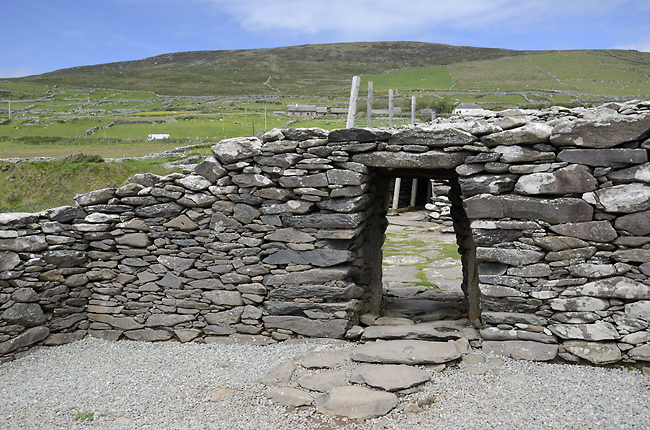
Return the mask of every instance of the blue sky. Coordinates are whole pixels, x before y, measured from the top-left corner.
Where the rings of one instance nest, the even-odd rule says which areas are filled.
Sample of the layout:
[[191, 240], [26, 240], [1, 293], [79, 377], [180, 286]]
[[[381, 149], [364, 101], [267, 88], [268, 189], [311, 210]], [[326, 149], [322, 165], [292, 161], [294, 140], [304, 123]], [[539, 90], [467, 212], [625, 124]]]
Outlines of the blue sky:
[[318, 43], [369, 41], [417, 41], [472, 46], [533, 50], [556, 49], [598, 49], [617, 48], [650, 51], [650, 0], [471, 0], [449, 1], [423, 0], [86, 0], [19, 0], [5, 3], [2, 7], [4, 42], [0, 46], [0, 77], [18, 77], [77, 66], [141, 59], [170, 52], [262, 48]]

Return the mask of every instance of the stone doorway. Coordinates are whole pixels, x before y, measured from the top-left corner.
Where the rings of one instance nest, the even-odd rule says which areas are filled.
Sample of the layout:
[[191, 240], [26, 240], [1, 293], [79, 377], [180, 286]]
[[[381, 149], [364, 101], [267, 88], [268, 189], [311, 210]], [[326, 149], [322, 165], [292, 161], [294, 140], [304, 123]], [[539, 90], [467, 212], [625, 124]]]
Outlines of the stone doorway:
[[[382, 316], [388, 318], [406, 318], [416, 323], [444, 320], [467, 318], [477, 324], [480, 317], [480, 309], [475, 249], [469, 221], [463, 209], [460, 189], [455, 172], [448, 170], [433, 170], [378, 169], [376, 185], [377, 208], [381, 208], [380, 221], [384, 240], [379, 243], [383, 251], [379, 256], [381, 260]], [[431, 222], [425, 209], [420, 206], [408, 210], [390, 211], [392, 197], [392, 182], [395, 177], [405, 178], [409, 181], [417, 178], [420, 183], [429, 183], [433, 178], [438, 183], [446, 184], [451, 209], [449, 213], [454, 226]], [[426, 200], [432, 194], [425, 187], [424, 191]]]

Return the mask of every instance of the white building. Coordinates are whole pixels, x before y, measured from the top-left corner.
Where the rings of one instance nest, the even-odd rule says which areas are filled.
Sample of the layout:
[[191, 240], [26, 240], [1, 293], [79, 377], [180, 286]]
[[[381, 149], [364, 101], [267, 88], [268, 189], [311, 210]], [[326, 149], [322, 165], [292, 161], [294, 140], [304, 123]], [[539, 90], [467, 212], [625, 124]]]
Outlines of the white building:
[[327, 107], [323, 106], [319, 106], [307, 104], [287, 104], [287, 115], [291, 116], [308, 117], [312, 117], [318, 115], [327, 115]]
[[452, 114], [463, 115], [482, 115], [486, 112], [484, 109], [475, 103], [461, 103], [452, 110]]
[[170, 138], [170, 134], [150, 134], [148, 135], [148, 139], [149, 141], [153, 140], [164, 139], [168, 139]]

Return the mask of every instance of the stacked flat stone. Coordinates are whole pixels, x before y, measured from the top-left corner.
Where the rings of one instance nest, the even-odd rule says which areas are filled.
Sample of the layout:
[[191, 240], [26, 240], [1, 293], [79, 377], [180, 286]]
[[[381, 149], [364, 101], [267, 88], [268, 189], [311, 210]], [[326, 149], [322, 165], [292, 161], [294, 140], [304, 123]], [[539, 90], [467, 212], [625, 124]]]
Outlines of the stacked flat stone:
[[381, 246], [386, 225], [389, 179], [417, 170], [449, 181], [451, 212], [464, 267], [463, 289], [468, 297], [470, 318], [483, 325], [484, 346], [502, 351], [541, 347], [543, 357], [559, 354], [566, 359], [584, 358], [597, 363], [650, 360], [650, 221], [650, 169], [649, 165], [650, 103], [636, 101], [590, 109], [553, 108], [542, 111], [504, 111], [469, 120], [459, 118], [422, 127], [335, 130], [307, 129], [272, 130], [261, 137], [227, 139], [212, 147], [214, 156], [191, 170], [165, 176], [136, 175], [125, 185], [76, 196], [77, 206], [52, 209], [35, 214], [0, 214], [0, 354], [7, 359], [31, 346], [65, 343], [89, 335], [110, 339], [169, 340], [211, 342], [244, 336], [280, 340], [295, 336], [359, 338], [365, 330], [358, 315], [379, 312], [381, 301]]
[[451, 215], [451, 203], [448, 196], [451, 187], [446, 182], [438, 181], [431, 181], [432, 196], [429, 203], [425, 204], [425, 208], [428, 212], [427, 215], [430, 221], [442, 224], [450, 227], [453, 226], [453, 219]]

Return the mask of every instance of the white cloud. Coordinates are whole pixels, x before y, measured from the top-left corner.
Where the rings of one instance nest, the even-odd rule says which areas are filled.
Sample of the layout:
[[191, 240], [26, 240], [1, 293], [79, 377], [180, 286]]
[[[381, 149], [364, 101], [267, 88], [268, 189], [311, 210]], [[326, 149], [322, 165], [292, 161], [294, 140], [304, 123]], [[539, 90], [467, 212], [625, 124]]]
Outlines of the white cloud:
[[613, 49], [636, 50], [646, 52], [650, 52], [650, 37], [646, 37], [646, 38], [638, 40], [636, 42], [625, 44], [623, 44], [612, 47]]
[[606, 16], [630, 0], [470, 0], [459, 2], [432, 2], [428, 0], [397, 1], [393, 0], [334, 0], [311, 2], [292, 0], [259, 1], [253, 0], [194, 0], [200, 3], [212, 5], [220, 14], [225, 15], [247, 33], [280, 32], [294, 36], [327, 36], [339, 40], [401, 40], [427, 32], [487, 31], [501, 33], [519, 33], [554, 27], [585, 16]]

